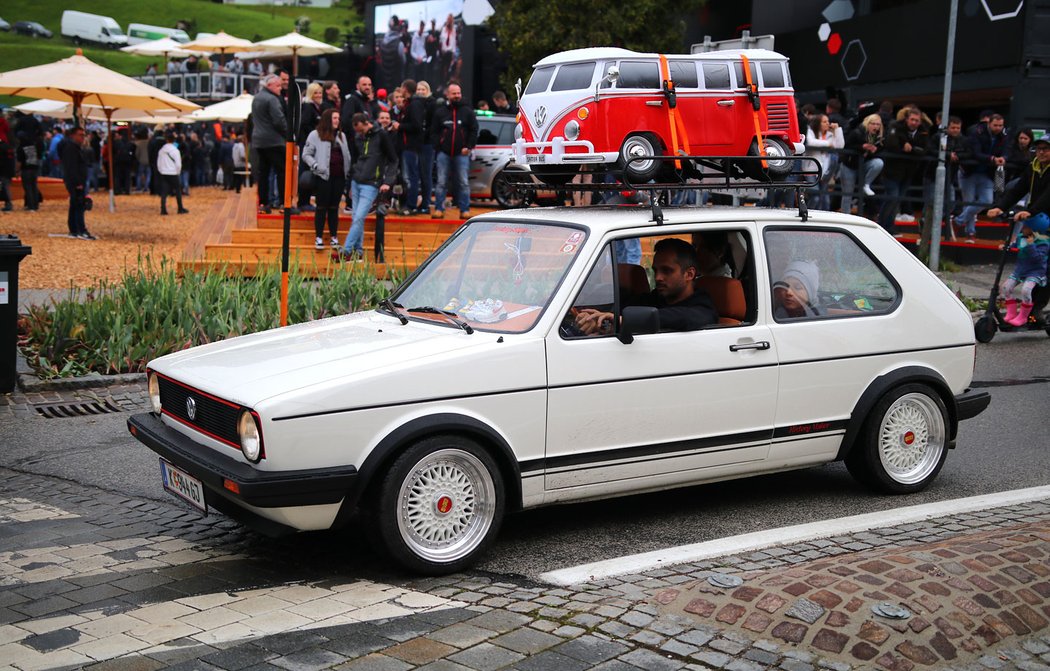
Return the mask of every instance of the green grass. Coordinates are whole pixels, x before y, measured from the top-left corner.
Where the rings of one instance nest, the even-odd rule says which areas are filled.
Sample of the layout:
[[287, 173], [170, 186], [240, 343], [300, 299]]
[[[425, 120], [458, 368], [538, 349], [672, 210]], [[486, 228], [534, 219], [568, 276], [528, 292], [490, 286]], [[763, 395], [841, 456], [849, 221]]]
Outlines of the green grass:
[[[233, 35], [255, 41], [274, 37], [293, 31], [296, 17], [307, 16], [312, 20], [308, 37], [323, 41], [326, 27], [333, 26], [342, 34], [363, 21], [346, 0], [341, 1], [331, 8], [227, 5], [204, 0], [165, 0], [161, 2], [143, 2], [139, 0], [109, 0], [105, 2], [82, 3], [74, 7], [66, 0], [4, 0], [0, 16], [10, 23], [20, 20], [36, 20], [55, 33], [51, 40], [17, 35], [12, 32], [0, 33], [0, 70], [6, 71], [52, 62], [72, 55], [77, 47], [61, 36], [61, 15], [64, 10], [71, 8], [113, 17], [126, 32], [129, 22], [172, 27], [180, 20], [192, 23], [197, 27], [187, 32], [193, 37], [197, 31], [214, 33], [223, 30]], [[126, 54], [118, 51], [84, 45], [84, 55], [100, 64], [128, 75], [142, 74], [150, 62], [160, 60]], [[0, 101], [6, 104], [25, 102], [26, 99], [3, 96]]]

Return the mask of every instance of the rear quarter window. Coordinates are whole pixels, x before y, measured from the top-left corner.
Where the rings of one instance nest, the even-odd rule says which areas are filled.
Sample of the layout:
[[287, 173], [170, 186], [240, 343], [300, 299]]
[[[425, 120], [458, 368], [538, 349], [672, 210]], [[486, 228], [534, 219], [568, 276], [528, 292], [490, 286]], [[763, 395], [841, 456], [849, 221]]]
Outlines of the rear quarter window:
[[595, 67], [595, 62], [588, 62], [584, 63], [568, 64], [560, 66], [550, 91], [560, 91], [588, 89], [591, 84]]
[[771, 88], [784, 88], [785, 82], [782, 65], [778, 62], [763, 62], [760, 67], [762, 78], [762, 82], [763, 86]]
[[[855, 238], [841, 230], [799, 230], [767, 229], [764, 235], [773, 302], [773, 317], [778, 322], [830, 317], [858, 317], [888, 313], [896, 307], [900, 298], [900, 287]], [[799, 295], [801, 289], [807, 296]], [[796, 294], [793, 299], [788, 292]]]

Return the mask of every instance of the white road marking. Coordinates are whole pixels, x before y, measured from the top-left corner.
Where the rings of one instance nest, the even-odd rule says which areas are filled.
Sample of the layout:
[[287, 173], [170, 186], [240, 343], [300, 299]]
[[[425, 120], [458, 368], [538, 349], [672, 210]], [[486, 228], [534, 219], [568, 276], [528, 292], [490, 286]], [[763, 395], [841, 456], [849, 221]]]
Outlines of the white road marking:
[[540, 579], [553, 585], [566, 586], [615, 576], [642, 572], [663, 566], [699, 561], [772, 547], [888, 527], [941, 517], [1019, 504], [1050, 498], [1050, 486], [1041, 486], [919, 505], [755, 532], [704, 542], [626, 556], [556, 570], [540, 574]]

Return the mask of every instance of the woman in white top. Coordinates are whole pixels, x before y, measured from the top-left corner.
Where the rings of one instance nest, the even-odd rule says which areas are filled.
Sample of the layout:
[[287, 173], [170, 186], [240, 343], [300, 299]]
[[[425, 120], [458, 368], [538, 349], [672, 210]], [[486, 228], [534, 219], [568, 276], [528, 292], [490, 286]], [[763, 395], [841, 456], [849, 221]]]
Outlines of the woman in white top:
[[805, 155], [817, 159], [821, 166], [822, 174], [821, 179], [816, 189], [811, 190], [811, 196], [813, 200], [810, 204], [813, 208], [823, 210], [830, 210], [830, 196], [828, 190], [828, 184], [831, 178], [831, 168], [837, 164], [837, 154], [828, 149], [838, 150], [844, 147], [844, 138], [842, 130], [837, 124], [831, 123], [825, 114], [816, 114], [811, 117], [806, 133], [806, 148]]

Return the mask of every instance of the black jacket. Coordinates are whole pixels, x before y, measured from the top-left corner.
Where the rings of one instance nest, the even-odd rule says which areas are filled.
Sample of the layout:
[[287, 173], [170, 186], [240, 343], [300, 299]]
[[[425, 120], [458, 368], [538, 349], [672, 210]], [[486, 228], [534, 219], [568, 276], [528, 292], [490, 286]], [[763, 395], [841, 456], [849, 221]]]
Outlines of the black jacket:
[[[861, 156], [866, 160], [880, 153], [883, 142], [883, 137], [878, 137], [873, 139], [869, 138], [867, 132], [862, 126], [859, 126], [848, 133], [845, 139], [844, 149], [841, 158], [841, 162], [844, 166], [853, 170], [858, 169]], [[876, 153], [868, 153], [862, 146], [867, 143], [874, 144], [877, 148]]]
[[718, 317], [717, 312], [709, 295], [701, 289], [695, 289], [691, 296], [677, 303], [669, 305], [664, 301], [663, 297], [654, 291], [640, 298], [634, 303], [658, 308], [660, 331], [665, 332], [692, 331], [699, 330], [709, 325], [718, 323]]
[[478, 128], [477, 119], [471, 106], [463, 100], [455, 106], [446, 101], [443, 105], [438, 106], [434, 112], [432, 137], [437, 150], [449, 155], [458, 155], [463, 148], [473, 149], [477, 142]]
[[426, 103], [423, 97], [414, 95], [410, 99], [403, 113], [399, 129], [403, 148], [410, 151], [420, 152], [424, 143], [426, 134]]
[[301, 149], [305, 143], [306, 139], [310, 132], [316, 129], [322, 114], [325, 108], [323, 106], [319, 107], [312, 102], [303, 103], [300, 122], [297, 137], [297, 143]]
[[353, 181], [374, 186], [385, 184], [393, 186], [397, 179], [399, 162], [392, 139], [388, 133], [376, 126], [365, 134], [355, 137], [351, 149], [352, 165], [351, 172]]
[[981, 174], [992, 176], [996, 170], [992, 162], [992, 157], [1005, 157], [1009, 146], [1009, 138], [1005, 130], [995, 137], [984, 127], [979, 125], [974, 132], [968, 139], [972, 154], [972, 160], [967, 164], [963, 164], [963, 172], [968, 175]]
[[340, 126], [342, 131], [346, 134], [348, 138], [353, 136], [354, 132], [352, 124], [352, 118], [355, 113], [364, 113], [368, 119], [374, 123], [378, 115], [379, 110], [378, 103], [374, 100], [367, 102], [359, 91], [355, 90], [346, 97], [341, 111], [340, 118]]
[[[903, 121], [899, 121], [892, 124], [884, 142], [884, 149], [882, 156], [885, 162], [883, 177], [895, 180], [901, 180], [908, 179], [922, 168], [929, 140], [927, 131], [920, 125], [915, 131], [911, 132]], [[905, 144], [910, 144], [911, 152], [904, 152]]]
[[1033, 160], [1021, 175], [1019, 181], [1012, 189], [1008, 189], [1001, 197], [994, 207], [1007, 211], [1025, 195], [1030, 194], [1029, 203], [1023, 210], [1033, 213], [1045, 213], [1050, 214], [1050, 165], [1041, 168], [1038, 160]]
[[[955, 137], [948, 136], [946, 145], [945, 164], [947, 170], [946, 177], [948, 183], [953, 183], [962, 163], [971, 161], [972, 153], [965, 137], [961, 134]], [[937, 162], [940, 148], [939, 144], [941, 131], [930, 134], [926, 154], [929, 159], [926, 165], [925, 177], [931, 181], [935, 178]], [[952, 153], [956, 154], [958, 161], [952, 163], [951, 158]]]
[[84, 156], [83, 148], [72, 140], [64, 139], [58, 147], [63, 175], [63, 180], [68, 188], [84, 187], [87, 181], [88, 171], [88, 164]]

